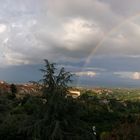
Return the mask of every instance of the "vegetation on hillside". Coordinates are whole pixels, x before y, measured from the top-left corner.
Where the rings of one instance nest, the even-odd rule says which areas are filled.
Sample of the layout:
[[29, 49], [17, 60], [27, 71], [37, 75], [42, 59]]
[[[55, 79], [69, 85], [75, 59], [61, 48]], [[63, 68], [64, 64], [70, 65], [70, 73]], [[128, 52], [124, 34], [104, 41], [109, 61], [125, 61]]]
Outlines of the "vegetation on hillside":
[[[3, 140], [69, 140], [131, 140], [139, 140], [140, 136], [139, 132], [140, 128], [140, 107], [139, 96], [140, 90], [130, 90], [126, 89], [122, 90], [116, 89], [112, 89], [112, 93], [104, 92], [99, 94], [91, 90], [81, 90], [82, 95], [75, 99], [66, 95], [70, 93], [68, 84], [71, 82], [72, 75], [70, 72], [66, 72], [64, 68], [58, 70], [55, 64], [45, 60], [45, 67], [41, 70], [43, 73], [43, 78], [40, 83], [38, 83], [41, 88], [38, 94], [34, 96], [27, 94], [22, 98], [17, 98], [18, 92], [15, 85], [13, 87], [11, 84], [11, 93], [5, 93], [0, 95], [0, 139]], [[40, 92], [43, 93], [40, 97]]]

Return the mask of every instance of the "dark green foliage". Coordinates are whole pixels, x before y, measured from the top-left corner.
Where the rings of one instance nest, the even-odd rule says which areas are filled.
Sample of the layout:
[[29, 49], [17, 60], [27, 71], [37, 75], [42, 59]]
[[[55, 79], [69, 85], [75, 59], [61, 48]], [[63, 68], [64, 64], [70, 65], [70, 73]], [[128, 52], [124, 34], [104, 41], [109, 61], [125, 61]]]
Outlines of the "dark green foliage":
[[88, 139], [94, 139], [94, 137], [92, 133], [92, 126], [90, 129], [86, 124], [86, 123], [81, 120], [80, 117], [80, 111], [81, 109], [75, 101], [71, 99], [64, 98], [61, 93], [57, 92], [51, 97], [51, 98], [48, 102], [48, 107], [46, 119], [47, 119], [47, 122], [46, 122], [50, 130], [48, 134], [47, 132], [47, 137], [53, 140], [57, 139], [60, 140], [67, 140], [71, 139], [74, 140], [78, 139], [81, 140], [85, 138], [86, 137], [88, 137]]
[[40, 80], [43, 84], [43, 92], [49, 94], [54, 92], [60, 90], [64, 93], [66, 93], [68, 89], [68, 83], [72, 82], [72, 81], [71, 77], [74, 75], [69, 72], [66, 72], [64, 67], [62, 67], [59, 71], [56, 69], [56, 65], [55, 63], [51, 63], [47, 60], [45, 58], [44, 63], [45, 61], [45, 65], [44, 69], [40, 69], [41, 71], [42, 73], [43, 71], [43, 78], [44, 79]]
[[11, 99], [16, 97], [16, 95], [15, 95], [17, 92], [17, 88], [15, 84], [11, 84], [10, 86], [11, 94], [9, 94], [9, 98], [11, 98]]
[[[52, 140], [84, 140], [85, 138], [88, 140], [94, 140], [95, 138], [93, 135], [91, 126], [87, 125], [87, 123], [80, 119], [81, 114], [83, 111], [82, 109], [77, 102], [69, 98], [69, 99], [65, 98], [60, 94], [57, 91], [51, 99], [45, 104], [44, 105], [43, 100], [42, 98], [34, 97], [29, 97], [24, 104], [21, 104], [16, 101], [15, 102], [14, 99], [12, 104], [18, 103], [10, 108], [3, 110], [5, 113], [7, 109], [7, 115], [4, 116], [0, 125], [0, 139], [9, 140], [14, 139], [21, 140], [25, 139], [28, 140], [32, 140], [36, 139], [41, 140], [47, 140], [45, 139]], [[8, 100], [7, 104], [10, 101]]]
[[17, 89], [15, 84], [11, 84], [10, 87], [10, 89], [12, 94], [16, 94], [17, 93]]
[[[81, 107], [79, 103], [71, 98], [67, 98], [65, 96], [68, 92], [68, 84], [71, 80], [72, 73], [66, 72], [64, 68], [61, 68], [57, 75], [55, 72], [56, 68], [55, 69], [54, 64], [50, 64], [46, 59], [45, 61], [46, 63], [45, 70], [41, 70], [44, 72], [43, 86], [45, 90], [45, 94], [50, 96], [38, 97], [26, 96], [22, 99], [12, 99], [8, 98], [8, 101], [13, 101], [11, 108], [8, 109], [6, 116], [2, 119], [0, 127], [0, 139], [9, 140], [46, 140], [96, 140], [95, 136], [93, 134], [92, 125], [93, 124], [89, 125], [82, 119], [81, 114], [84, 112], [83, 107]], [[7, 111], [3, 107], [1, 104], [1, 111]]]
[[[113, 140], [113, 138], [119, 139], [130, 140], [138, 140], [140, 136], [139, 132], [140, 128], [140, 103], [137, 97], [139, 97], [139, 92], [137, 91], [133, 92], [129, 95], [128, 91], [124, 91], [114, 90], [113, 93], [107, 94], [105, 93], [101, 94], [97, 94], [91, 90], [85, 90], [79, 98], [75, 99], [66, 96], [69, 90], [68, 83], [71, 82], [71, 78], [72, 74], [68, 72], [67, 73], [63, 67], [58, 72], [54, 63], [49, 63], [49, 61], [45, 59], [45, 68], [41, 70], [44, 74], [43, 79], [43, 91], [46, 96], [36, 96], [26, 95], [22, 98], [16, 98], [11, 97], [11, 94], [6, 93], [0, 96], [0, 140], [95, 140], [99, 139], [104, 140]], [[93, 126], [97, 127], [96, 128], [96, 136], [93, 132]], [[15, 95], [16, 92], [15, 89], [10, 91]], [[129, 100], [131, 96], [133, 99]]]
[[68, 83], [71, 82], [71, 78], [72, 74], [70, 72], [66, 72], [64, 68], [61, 68], [59, 72], [56, 73], [55, 63], [49, 63], [49, 61], [45, 59], [45, 69], [41, 69], [42, 72], [44, 72], [43, 78], [44, 77], [43, 81], [44, 89], [44, 93], [49, 96], [47, 96], [47, 110], [43, 124], [45, 124], [46, 125], [42, 128], [45, 134], [45, 136], [41, 138], [43, 139], [47, 138], [50, 140], [70, 140], [68, 139], [74, 140], [78, 139], [81, 140], [86, 138], [84, 137], [88, 137], [88, 139], [93, 139], [94, 137], [92, 133], [92, 129], [84, 126], [86, 123], [81, 120], [79, 114], [78, 115], [78, 110], [80, 110], [75, 102], [70, 98], [66, 98], [65, 94], [66, 95], [68, 91]]
[[[92, 125], [96, 126], [97, 135], [100, 135], [102, 139], [116, 137], [122, 138], [125, 140], [130, 139], [134, 139], [139, 138], [139, 132], [140, 116], [139, 112], [140, 108], [140, 102], [125, 101], [126, 106], [123, 106], [124, 102], [118, 101], [113, 99], [107, 104], [101, 104], [100, 101], [102, 98], [91, 98], [84, 97], [74, 100], [71, 98], [65, 98], [61, 92], [63, 91], [59, 90], [54, 92], [50, 98], [45, 102], [43, 97], [38, 97], [26, 96], [22, 99], [18, 99], [14, 98], [13, 99], [7, 98], [9, 96], [4, 95], [0, 97], [0, 139], [5, 140], [40, 140], [92, 140], [96, 140], [92, 130]], [[111, 113], [108, 109], [108, 105], [112, 109]]]

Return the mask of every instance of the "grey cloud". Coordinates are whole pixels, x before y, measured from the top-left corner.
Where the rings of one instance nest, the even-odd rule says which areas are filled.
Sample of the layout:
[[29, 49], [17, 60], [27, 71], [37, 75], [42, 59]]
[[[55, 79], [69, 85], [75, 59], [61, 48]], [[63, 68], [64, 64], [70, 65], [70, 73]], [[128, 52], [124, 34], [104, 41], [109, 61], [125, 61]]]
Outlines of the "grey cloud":
[[72, 58], [79, 58], [87, 57], [94, 48], [98, 43], [105, 33], [109, 25], [110, 26], [114, 26], [114, 23], [110, 23], [112, 21], [116, 23], [118, 21], [119, 17], [112, 11], [107, 3], [96, 0], [92, 1], [90, 0], [82, 2], [79, 0], [66, 1], [62, 0], [58, 1], [41, 1], [37, 0], [35, 1], [31, 0], [29, 1], [21, 1], [14, 0], [12, 3], [10, 0], [6, 0], [2, 6], [0, 7], [4, 8], [0, 11], [3, 12], [4, 10], [5, 15], [1, 14], [1, 19], [9, 21], [7, 24], [5, 23], [9, 29], [5, 38], [8, 38], [7, 47], [6, 43], [2, 50], [5, 56], [12, 57], [11, 59], [13, 60], [17, 59], [33, 63], [36, 62], [36, 58], [41, 59], [43, 55], [51, 57], [51, 55], [57, 56], [61, 59], [66, 56]]
[[[24, 0], [26, 1], [18, 0], [6, 0], [0, 2], [0, 23], [6, 25], [7, 30], [0, 35], [1, 49], [0, 47], [1, 54], [0, 59], [0, 63], [6, 64], [22, 64], [25, 62], [26, 64], [39, 63], [44, 58], [48, 58], [52, 60], [63, 61], [78, 61], [86, 59], [105, 36], [106, 39], [103, 42], [100, 47], [95, 54], [100, 56], [105, 55], [115, 55], [119, 57], [121, 55], [138, 55], [140, 51], [139, 48], [139, 37], [140, 35], [139, 20], [135, 20], [129, 21], [125, 23], [106, 37], [111, 29], [122, 23], [124, 19], [128, 18], [130, 16], [135, 15], [138, 11], [138, 6], [140, 2], [136, 0], [133, 1], [129, 0], [120, 1], [102, 0], [85, 0], [81, 2], [81, 0], [59, 0], [61, 1], [53, 0]], [[105, 56], [101, 58], [106, 60]], [[118, 61], [122, 61], [119, 58]]]
[[116, 14], [110, 7], [109, 3], [100, 1], [98, 0], [85, 0], [81, 2], [80, 0], [70, 0], [72, 1], [64, 0], [57, 1], [53, 0], [48, 0], [46, 5], [49, 5], [47, 9], [48, 13], [49, 14], [54, 16], [62, 20], [69, 18], [75, 18], [80, 17], [88, 19], [95, 21], [106, 30], [107, 29], [109, 29], [115, 25], [120, 22], [121, 18], [121, 16]]
[[133, 16], [140, 12], [139, 5], [140, 5], [140, 1], [138, 0], [132, 0], [134, 1], [130, 0], [118, 0], [114, 1], [110, 0], [99, 0], [102, 2], [108, 3], [111, 9], [116, 13], [124, 17], [125, 18], [131, 16]]

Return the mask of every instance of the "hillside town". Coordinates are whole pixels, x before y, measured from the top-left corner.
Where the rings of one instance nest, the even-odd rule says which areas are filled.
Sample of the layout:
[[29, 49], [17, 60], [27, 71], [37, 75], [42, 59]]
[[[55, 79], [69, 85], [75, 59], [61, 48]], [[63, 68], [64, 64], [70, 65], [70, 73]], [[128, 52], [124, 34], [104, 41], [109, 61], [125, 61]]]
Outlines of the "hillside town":
[[[25, 95], [23, 94], [37, 95], [40, 93], [38, 92], [41, 88], [42, 87], [38, 85], [40, 84], [29, 83], [25, 83], [23, 84], [15, 84], [15, 85], [17, 89], [18, 94], [23, 95], [21, 94]], [[0, 94], [9, 93], [11, 92], [11, 87], [10, 89], [11, 84], [1, 80], [0, 83]], [[80, 96], [80, 90], [76, 89], [76, 90], [74, 89], [73, 89], [69, 90], [69, 92], [70, 94], [68, 95], [73, 97], [74, 98], [78, 98], [76, 97]]]
[[[41, 89], [41, 85], [40, 87], [39, 84], [32, 83], [28, 82], [30, 83], [19, 84], [15, 84], [16, 88], [17, 88], [18, 94], [28, 94], [35, 95], [39, 93], [37, 92]], [[5, 81], [1, 80], [0, 83], [0, 94], [6, 93], [10, 93], [11, 91], [10, 87], [11, 85], [11, 84]], [[69, 95], [73, 97], [74, 98], [78, 98], [76, 97], [80, 96], [82, 91], [88, 91], [89, 89], [79, 88], [74, 88], [73, 86], [73, 88], [69, 90]], [[99, 94], [103, 94], [107, 95], [112, 94], [112, 90], [103, 88], [93, 88], [91, 89], [90, 90], [94, 93]]]

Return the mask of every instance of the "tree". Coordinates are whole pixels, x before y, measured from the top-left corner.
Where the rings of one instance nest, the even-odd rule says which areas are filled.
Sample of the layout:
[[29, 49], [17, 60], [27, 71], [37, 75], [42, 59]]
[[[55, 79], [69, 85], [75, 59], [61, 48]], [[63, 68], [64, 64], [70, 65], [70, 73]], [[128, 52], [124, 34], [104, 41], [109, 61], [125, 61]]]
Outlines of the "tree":
[[[64, 68], [61, 68], [60, 71], [57, 71], [55, 65], [48, 62], [48, 60], [45, 60], [46, 64], [44, 69], [43, 82], [44, 87], [48, 90], [45, 91], [51, 96], [46, 96], [46, 102], [44, 103], [41, 97], [32, 96], [28, 96], [24, 97], [20, 103], [18, 99], [4, 101], [3, 103], [0, 99], [0, 111], [6, 104], [6, 113], [2, 112], [3, 118], [0, 118], [0, 139], [9, 140], [13, 139], [16, 140], [47, 140], [96, 140], [94, 133], [92, 127], [93, 129], [91, 122], [90, 124], [83, 120], [82, 117], [85, 111], [82, 105], [78, 102], [72, 98], [68, 98], [64, 96], [68, 90], [68, 84], [71, 80], [71, 73], [66, 72]], [[13, 92], [14, 94], [14, 89]]]
[[65, 96], [68, 92], [68, 88], [69, 88], [68, 84], [73, 81], [71, 80], [72, 76], [74, 75], [69, 72], [66, 72], [64, 67], [63, 67], [59, 70], [57, 70], [56, 65], [55, 63], [51, 63], [47, 60], [45, 58], [45, 68], [40, 70], [44, 73], [43, 78], [43, 80], [42, 78], [44, 92], [47, 96], [47, 102], [46, 107], [47, 105], [47, 110], [45, 113], [44, 121], [41, 124], [39, 128], [44, 131], [45, 136], [41, 136], [45, 138], [41, 138], [43, 139], [47, 138], [49, 140], [83, 140], [85, 139], [90, 140], [94, 140], [95, 136], [93, 135], [92, 130], [85, 122], [80, 119], [80, 116], [83, 110], [81, 108], [77, 103], [76, 101], [71, 98], [66, 98], [66, 96]]
[[13, 94], [17, 93], [17, 89], [15, 84], [11, 84], [10, 87], [10, 89], [12, 93]]
[[44, 73], [43, 77], [44, 78], [40, 81], [43, 82], [43, 89], [45, 89], [45, 92], [52, 92], [56, 90], [61, 90], [66, 92], [68, 89], [68, 83], [72, 82], [72, 79], [71, 79], [73, 75], [74, 74], [69, 73], [71, 72], [66, 72], [64, 67], [63, 67], [59, 70], [57, 70], [56, 65], [55, 63], [51, 63], [46, 59], [44, 59], [45, 65], [44, 69], [40, 69], [42, 73], [43, 72]]
[[17, 92], [17, 88], [15, 84], [11, 84], [10, 87], [10, 88], [12, 95], [9, 95], [13, 98], [17, 95], [15, 95]]

